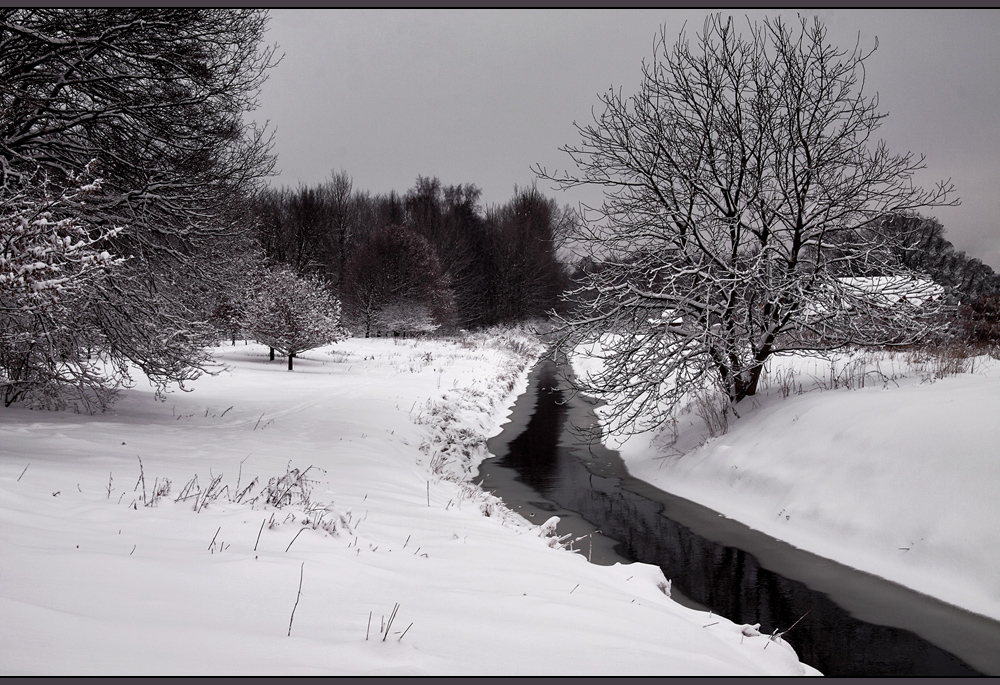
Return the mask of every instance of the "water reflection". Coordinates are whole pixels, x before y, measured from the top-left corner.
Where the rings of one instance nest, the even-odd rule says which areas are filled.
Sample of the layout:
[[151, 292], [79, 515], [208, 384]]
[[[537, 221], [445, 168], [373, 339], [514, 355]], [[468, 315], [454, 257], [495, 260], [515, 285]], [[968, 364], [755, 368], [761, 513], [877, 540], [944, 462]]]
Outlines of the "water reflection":
[[[802, 660], [828, 675], [849, 676], [914, 675], [980, 675], [963, 660], [902, 626], [924, 623], [949, 637], [948, 650], [966, 646], [965, 658], [988, 672], [1000, 674], [1000, 625], [767, 538], [740, 525], [629, 477], [615, 452], [583, 443], [570, 427], [592, 421], [592, 409], [583, 398], [574, 397], [560, 384], [555, 363], [542, 361], [532, 374], [529, 401], [514, 411], [531, 412], [529, 420], [511, 421], [517, 437], [499, 436], [489, 446], [499, 458], [484, 465], [486, 483], [511, 505], [565, 513], [574, 512], [612, 539], [602, 552], [608, 564], [614, 556], [658, 565], [683, 595], [738, 623], [760, 623], [763, 632], [792, 630], [786, 636]], [[854, 593], [854, 615], [824, 593], [763, 566], [755, 554], [705, 537], [705, 533], [724, 543], [729, 536], [753, 541], [749, 547], [781, 551], [767, 556], [782, 559], [803, 578], [822, 578], [828, 591], [832, 583]], [[513, 469], [514, 478], [534, 491], [527, 494], [503, 483], [498, 466]]]

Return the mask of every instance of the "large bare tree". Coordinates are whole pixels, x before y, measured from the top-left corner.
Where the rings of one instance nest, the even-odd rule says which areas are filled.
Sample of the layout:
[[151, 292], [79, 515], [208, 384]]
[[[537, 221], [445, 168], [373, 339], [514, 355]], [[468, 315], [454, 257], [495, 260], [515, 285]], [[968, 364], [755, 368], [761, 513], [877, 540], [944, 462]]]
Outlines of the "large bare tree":
[[564, 186], [600, 186], [607, 197], [600, 209], [585, 208], [587, 222], [576, 237], [593, 264], [577, 292], [577, 314], [563, 321], [574, 342], [600, 342], [588, 348], [601, 357], [603, 370], [588, 379], [586, 391], [619, 396], [612, 424], [628, 430], [656, 427], [691, 389], [716, 384], [734, 404], [756, 392], [765, 362], [774, 354], [835, 349], [849, 345], [890, 345], [916, 342], [933, 330], [938, 303], [925, 296], [910, 297], [922, 278], [892, 256], [893, 233], [873, 229], [873, 222], [884, 215], [952, 203], [950, 182], [925, 190], [913, 185], [913, 174], [924, 167], [924, 157], [893, 153], [874, 136], [885, 116], [876, 96], [865, 91], [865, 68], [874, 50], [840, 49], [832, 45], [820, 20], [789, 24], [779, 18], [751, 25], [741, 34], [730, 19], [714, 14], [692, 42], [683, 32], [675, 43], [661, 30], [638, 93], [627, 98], [613, 89], [604, 94], [592, 124], [577, 127], [583, 142], [565, 147], [578, 169], [573, 173], [539, 174]]
[[[90, 352], [102, 356], [108, 374], [87, 380], [111, 386], [128, 380], [128, 367], [137, 365], [160, 388], [196, 377], [209, 361], [203, 348], [214, 336], [198, 294], [225, 276], [216, 256], [247, 228], [243, 205], [274, 165], [268, 134], [243, 118], [254, 108], [268, 69], [275, 63], [274, 48], [262, 44], [268, 13], [260, 10], [190, 9], [1, 8], [0, 13], [0, 207], [5, 217], [22, 196], [61, 198], [59, 203], [37, 202], [37, 214], [50, 213], [53, 221], [70, 220], [116, 260], [116, 266], [91, 273], [86, 288], [65, 292], [62, 306], [45, 309], [46, 320], [21, 316], [0, 320], [0, 326], [35, 341], [43, 329], [53, 355], [44, 364], [84, 365]], [[32, 375], [31, 364], [0, 362], [0, 375], [15, 383]], [[23, 310], [17, 292], [0, 293], [0, 313]], [[86, 171], [92, 190], [79, 196], [73, 188]], [[15, 225], [0, 225], [0, 238], [10, 247]], [[1, 350], [3, 359], [30, 359], [12, 348]], [[75, 313], [71, 326], [57, 311]]]

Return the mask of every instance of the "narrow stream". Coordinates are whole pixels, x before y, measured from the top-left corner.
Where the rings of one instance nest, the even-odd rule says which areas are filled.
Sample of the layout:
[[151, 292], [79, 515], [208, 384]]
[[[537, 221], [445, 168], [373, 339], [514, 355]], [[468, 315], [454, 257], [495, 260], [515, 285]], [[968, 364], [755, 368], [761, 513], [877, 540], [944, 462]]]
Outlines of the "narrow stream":
[[637, 561], [659, 565], [672, 584], [672, 598], [688, 606], [707, 608], [738, 623], [761, 623], [761, 632], [785, 631], [795, 624], [786, 637], [802, 660], [829, 676], [949, 676], [1000, 675], [1000, 623], [962, 610], [890, 582], [793, 547], [710, 510], [630, 477], [616, 452], [582, 439], [578, 429], [596, 423], [592, 401], [571, 391], [552, 360], [542, 360], [531, 372], [528, 389], [518, 400], [502, 433], [488, 442], [494, 456], [479, 467], [484, 486], [537, 524], [554, 515], [560, 516], [559, 534], [572, 533], [576, 549], [598, 565]]

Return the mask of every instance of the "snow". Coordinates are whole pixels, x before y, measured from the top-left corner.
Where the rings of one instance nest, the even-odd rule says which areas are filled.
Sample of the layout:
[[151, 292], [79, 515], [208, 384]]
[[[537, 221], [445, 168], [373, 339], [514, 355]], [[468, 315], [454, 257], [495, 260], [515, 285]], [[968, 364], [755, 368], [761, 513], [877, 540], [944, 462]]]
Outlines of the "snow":
[[945, 293], [943, 286], [931, 280], [902, 276], [891, 276], [889, 277], [842, 277], [837, 279], [843, 284], [854, 290], [865, 294], [872, 298], [874, 302], [884, 305], [890, 305], [908, 301], [913, 304], [919, 305], [928, 300], [941, 299]]
[[[908, 354], [859, 354], [822, 359], [794, 356], [771, 359], [768, 385], [760, 394], [737, 405], [741, 418], [729, 420], [729, 432], [712, 437], [695, 409], [680, 416], [676, 433], [606, 436], [609, 446], [619, 450], [631, 474], [669, 492], [701, 504], [792, 545], [882, 577], [967, 610], [1000, 620], [1000, 461], [996, 445], [1000, 445], [1000, 367], [988, 356], [968, 359], [966, 372], [946, 376], [935, 360]], [[591, 373], [601, 360], [577, 354], [573, 361], [576, 374]]]
[[[539, 349], [531, 340], [495, 334], [418, 342], [354, 339], [299, 355], [293, 373], [257, 344], [218, 347], [213, 353], [229, 370], [191, 383], [192, 392], [173, 392], [161, 403], [143, 384], [125, 392], [112, 411], [93, 416], [12, 408], [0, 410], [0, 671], [4, 675], [272, 674], [279, 675], [792, 675], [817, 673], [799, 662], [790, 646], [720, 617], [682, 607], [664, 595], [660, 569], [644, 564], [597, 566], [553, 543], [553, 539], [473, 484], [486, 437], [499, 431], [507, 409], [526, 387], [527, 365]], [[283, 492], [305, 470], [306, 490], [291, 489], [294, 501], [280, 508], [250, 499], [268, 489]], [[170, 494], [155, 497], [167, 478]]]

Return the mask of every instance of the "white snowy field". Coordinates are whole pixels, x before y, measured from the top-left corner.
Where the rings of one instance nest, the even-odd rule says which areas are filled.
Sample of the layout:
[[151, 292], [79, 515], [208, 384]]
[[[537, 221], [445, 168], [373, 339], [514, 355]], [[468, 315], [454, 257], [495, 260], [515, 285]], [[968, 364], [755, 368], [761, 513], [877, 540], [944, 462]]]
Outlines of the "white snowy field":
[[230, 370], [192, 383], [193, 392], [175, 392], [159, 403], [142, 381], [106, 413], [95, 416], [0, 408], [0, 675], [238, 675], [462, 674], [471, 675], [785, 675], [814, 674], [786, 644], [707, 613], [686, 609], [664, 596], [659, 568], [640, 564], [600, 567], [553, 545], [553, 540], [470, 482], [485, 452], [484, 438], [498, 431], [508, 408], [526, 385], [527, 366], [539, 349], [527, 338], [493, 333], [455, 341], [352, 340], [303, 354], [290, 372], [258, 345], [216, 348], [215, 354]]
[[[1000, 620], [1000, 365], [988, 356], [968, 359], [966, 372], [937, 378], [938, 361], [906, 354], [842, 355], [828, 360], [800, 357], [772, 358], [766, 390], [737, 406], [741, 419], [730, 418], [728, 432], [711, 431], [693, 403], [679, 418], [677, 427], [657, 434], [605, 436], [608, 446], [619, 450], [631, 474], [669, 492], [701, 504], [792, 545], [882, 577], [973, 612]], [[601, 362], [598, 358], [579, 354], [572, 360], [576, 374], [592, 373]]]

